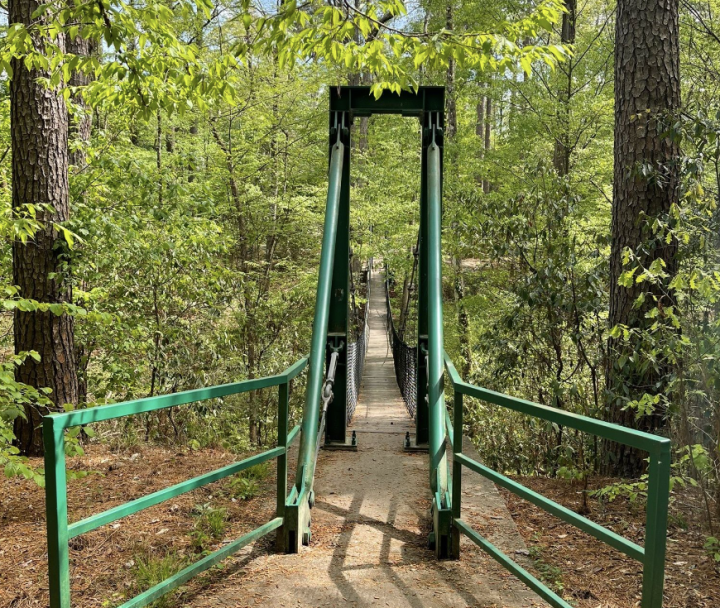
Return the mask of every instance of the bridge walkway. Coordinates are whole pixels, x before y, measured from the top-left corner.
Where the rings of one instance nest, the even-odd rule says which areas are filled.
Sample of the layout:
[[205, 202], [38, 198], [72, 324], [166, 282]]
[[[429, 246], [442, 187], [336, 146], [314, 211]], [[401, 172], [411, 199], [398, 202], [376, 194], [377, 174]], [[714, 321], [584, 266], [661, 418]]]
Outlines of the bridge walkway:
[[[357, 431], [359, 448], [357, 452], [321, 451], [315, 480], [316, 502], [313, 513], [311, 546], [294, 555], [277, 554], [260, 547], [249, 547], [235, 557], [235, 572], [206, 589], [205, 595], [186, 604], [195, 608], [244, 607], [293, 607], [386, 606], [401, 608], [528, 608], [546, 605], [467, 539], [462, 539], [460, 561], [437, 561], [426, 540], [431, 527], [427, 454], [403, 452], [404, 433], [414, 431], [412, 419], [408, 416], [394, 377], [393, 359], [386, 338], [386, 314], [382, 277], [374, 276], [371, 292], [370, 337], [360, 398], [351, 427]], [[464, 517], [487, 538], [521, 563], [524, 545], [504, 504], [493, 485], [479, 477], [467, 474], [464, 481], [463, 502]]]

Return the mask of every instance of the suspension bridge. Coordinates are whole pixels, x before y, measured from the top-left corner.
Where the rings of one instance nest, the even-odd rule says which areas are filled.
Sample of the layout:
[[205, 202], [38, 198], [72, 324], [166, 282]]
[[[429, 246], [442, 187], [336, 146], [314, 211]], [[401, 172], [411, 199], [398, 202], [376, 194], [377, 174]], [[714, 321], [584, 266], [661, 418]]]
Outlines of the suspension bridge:
[[[50, 608], [71, 608], [70, 539], [271, 459], [277, 461], [277, 488], [274, 518], [121, 605], [125, 608], [144, 607], [235, 553], [246, 567], [189, 604], [196, 607], [235, 606], [422, 606], [571, 607], [570, 603], [528, 572], [523, 543], [495, 487], [501, 486], [643, 564], [641, 608], [662, 608], [670, 457], [670, 444], [666, 439], [487, 390], [462, 380], [444, 349], [442, 285], [442, 170], [444, 89], [435, 86], [375, 99], [368, 87], [337, 87], [330, 89], [328, 190], [310, 355], [278, 375], [95, 408], [49, 415], [44, 420]], [[256, 455], [70, 524], [67, 517], [65, 431], [70, 428], [261, 389], [277, 390], [278, 446]], [[485, 466], [463, 434], [464, 399], [472, 399], [648, 451], [649, 477], [645, 542], [643, 547]], [[417, 253], [417, 334], [411, 347], [394, 327], [385, 278], [370, 262], [367, 269], [367, 302], [362, 320], [351, 318], [356, 311], [350, 267], [350, 145], [353, 119], [374, 114], [397, 114], [419, 118], [422, 128], [420, 220]], [[307, 383], [301, 425], [289, 428], [289, 398], [293, 380], [306, 371]], [[254, 541], [275, 534], [277, 553], [263, 556]]]

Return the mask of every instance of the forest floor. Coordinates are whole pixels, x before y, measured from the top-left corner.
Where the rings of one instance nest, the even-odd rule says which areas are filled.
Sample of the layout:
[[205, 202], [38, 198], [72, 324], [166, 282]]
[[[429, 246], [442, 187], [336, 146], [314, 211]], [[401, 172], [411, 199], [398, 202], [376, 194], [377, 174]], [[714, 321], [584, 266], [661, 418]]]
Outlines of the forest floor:
[[[259, 485], [256, 496], [246, 501], [235, 497], [235, 489], [226, 481], [202, 488], [75, 539], [71, 545], [73, 608], [102, 608], [119, 604], [198, 557], [200, 551], [220, 548], [224, 540], [208, 538], [205, 514], [210, 509], [226, 509], [222, 538], [235, 538], [272, 518], [274, 509], [274, 467]], [[550, 583], [563, 588], [563, 595], [579, 608], [629, 608], [639, 605], [640, 565], [514, 496], [503, 492], [510, 512], [529, 549], [536, 573]], [[237, 456], [221, 450], [195, 451], [147, 447], [114, 453], [104, 445], [92, 444], [84, 457], [68, 458], [68, 469], [94, 472], [69, 483], [69, 512], [72, 521], [237, 460]], [[43, 607], [48, 605], [44, 504], [44, 491], [25, 480], [1, 478], [0, 491], [0, 608]], [[720, 571], [703, 549], [704, 539], [701, 505], [690, 500], [686, 493], [672, 505], [672, 522], [669, 533], [665, 608], [717, 608], [720, 604]], [[591, 518], [642, 544], [644, 510], [620, 498], [606, 505], [590, 498]], [[580, 490], [564, 481], [523, 477], [522, 483], [569, 507], [578, 510], [582, 502]], [[216, 568], [195, 579], [183, 588], [182, 597], [168, 598], [165, 607], [184, 605], [182, 598], [202, 596], [202, 590], [212, 584], [225, 584], [228, 573]], [[272, 554], [272, 534], [255, 545], [253, 557]], [[244, 560], [231, 569], [233, 578], [246, 567]], [[608, 480], [593, 480], [592, 487], [602, 487]], [[200, 538], [198, 530], [205, 530], [205, 539]]]
[[[642, 568], [640, 564], [509, 492], [501, 489], [511, 514], [528, 547], [536, 575], [557, 590], [562, 588], [564, 597], [574, 598], [574, 604], [580, 608], [627, 608], [639, 606]], [[720, 604], [720, 564], [714, 562], [703, 547], [708, 536], [704, 505], [699, 492], [686, 487], [671, 503], [668, 536], [664, 608], [718, 608]], [[589, 497], [587, 517], [641, 545], [644, 541], [645, 505], [620, 497], [610, 503]], [[519, 482], [577, 512], [582, 512], [582, 489], [565, 480], [530, 477], [513, 477]], [[618, 480], [595, 478], [589, 482], [589, 491], [607, 486]], [[720, 527], [720, 522], [715, 522], [715, 531]]]
[[[258, 481], [257, 496], [246, 501], [233, 496], [237, 491], [227, 479], [191, 492], [71, 540], [72, 608], [92, 608], [114, 606], [155, 584], [199, 557], [203, 550], [211, 551], [221, 547], [224, 538], [234, 539], [268, 521], [274, 516], [274, 464], [265, 480]], [[153, 447], [135, 448], [126, 452], [113, 453], [106, 446], [94, 444], [88, 447], [85, 457], [68, 458], [68, 471], [92, 471], [88, 476], [68, 482], [69, 521], [74, 521], [236, 461], [238, 456], [222, 450], [193, 451]], [[47, 554], [45, 534], [44, 491], [28, 480], [1, 478], [0, 487], [0, 608], [46, 607], [48, 603]], [[185, 588], [200, 588], [218, 574], [215, 569], [190, 582]], [[212, 518], [212, 509], [227, 511], [222, 518]], [[272, 542], [271, 536], [258, 541], [269, 550]], [[39, 459], [34, 465], [43, 466]]]

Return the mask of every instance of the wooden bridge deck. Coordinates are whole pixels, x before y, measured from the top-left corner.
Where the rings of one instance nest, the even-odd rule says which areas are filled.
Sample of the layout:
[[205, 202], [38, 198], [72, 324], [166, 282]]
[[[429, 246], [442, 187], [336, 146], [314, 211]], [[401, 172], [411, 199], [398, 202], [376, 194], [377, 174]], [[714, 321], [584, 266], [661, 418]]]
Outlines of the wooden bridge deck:
[[[518, 608], [546, 606], [528, 590], [470, 542], [463, 538], [460, 561], [437, 562], [425, 543], [430, 527], [430, 501], [427, 454], [403, 452], [403, 439], [406, 431], [413, 433], [413, 424], [407, 413], [395, 380], [392, 356], [386, 339], [384, 294], [381, 278], [373, 278], [370, 317], [370, 338], [360, 398], [351, 429], [357, 430], [359, 448], [357, 452], [322, 451], [318, 462], [311, 546], [295, 556], [275, 554], [262, 547], [250, 547], [236, 557], [235, 571], [186, 605], [198, 608], [233, 607], [289, 607], [382, 606], [420, 608], [473, 607]], [[463, 517], [491, 541], [520, 562], [524, 546], [506, 507], [493, 485], [473, 474], [464, 475]]]

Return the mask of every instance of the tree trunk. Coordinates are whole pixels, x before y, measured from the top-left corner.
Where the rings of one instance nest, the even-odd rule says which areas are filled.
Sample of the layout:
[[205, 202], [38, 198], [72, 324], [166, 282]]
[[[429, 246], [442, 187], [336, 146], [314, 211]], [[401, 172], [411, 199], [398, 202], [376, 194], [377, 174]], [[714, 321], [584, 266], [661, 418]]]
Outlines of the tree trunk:
[[162, 161], [162, 141], [163, 135], [162, 114], [160, 109], [158, 109], [156, 117], [157, 121], [156, 132], [156, 141], [155, 145], [156, 151], [156, 166], [158, 174], [158, 208], [162, 208], [163, 202], [163, 184]]
[[[615, 147], [610, 270], [610, 328], [620, 324], [643, 331], [654, 321], [645, 318], [648, 311], [657, 307], [661, 309], [674, 305], [667, 293], [667, 283], [676, 272], [676, 242], [654, 238], [650, 228], [653, 218], [666, 214], [677, 199], [679, 150], [676, 142], [660, 135], [664, 130], [660, 122], [680, 109], [678, 0], [620, 0], [617, 7], [615, 65]], [[636, 355], [640, 345], [631, 338], [628, 344], [610, 339], [606, 375], [609, 400], [608, 419], [622, 425], [652, 432], [660, 431], [665, 425], [664, 412], [659, 410], [638, 419], [634, 410], [625, 408], [628, 399], [639, 399], [645, 394], [660, 395], [668, 388], [664, 380], [669, 368], [645, 370], [634, 364], [619, 365], [626, 357]], [[662, 259], [669, 277], [663, 286], [632, 282], [629, 288], [619, 285], [618, 280], [623, 270], [623, 254], [626, 248], [637, 253], [643, 266], [648, 267], [655, 259]], [[609, 442], [605, 447], [613, 461], [606, 464], [607, 472], [634, 478], [643, 471], [645, 453]], [[636, 299], [646, 293], [644, 305], [635, 306]]]
[[[457, 130], [457, 115], [455, 87], [456, 73], [456, 63], [455, 59], [451, 57], [448, 64], [446, 79], [446, 91], [447, 95], [446, 108], [447, 119], [446, 120], [446, 133], [448, 138], [452, 138], [455, 134]], [[446, 6], [446, 30], [453, 31], [453, 9], [452, 2], [448, 2]]]
[[[86, 149], [91, 136], [92, 120], [91, 110], [81, 91], [73, 94], [72, 99], [76, 114], [68, 116], [69, 163], [72, 170], [71, 175], [84, 169], [87, 162]], [[77, 366], [78, 386], [78, 405], [82, 407], [86, 405], [88, 388], [87, 374], [89, 363], [89, 359], [92, 349], [76, 340], [75, 345], [75, 361]], [[90, 57], [96, 51], [96, 45], [90, 40], [79, 35], [74, 38], [70, 38], [66, 40], [67, 52], [80, 57]], [[69, 87], [85, 87], [92, 82], [93, 76], [75, 70], [71, 75], [69, 82]], [[85, 192], [79, 194], [80, 202], [86, 202], [87, 197]]]
[[[27, 70], [22, 58], [12, 60], [13, 76], [10, 86], [11, 105], [12, 205], [14, 211], [20, 213], [29, 205], [48, 204], [54, 211], [42, 211], [38, 214], [44, 226], [27, 243], [13, 242], [13, 281], [20, 288], [21, 297], [34, 299], [42, 303], [63, 303], [72, 301], [67, 244], [56, 229], [55, 223], [66, 221], [69, 216], [68, 155], [68, 122], [67, 109], [62, 96], [38, 83], [38, 78], [47, 77], [47, 73]], [[49, 387], [52, 391], [50, 398], [60, 410], [65, 403], [76, 405], [78, 397], [78, 382], [74, 356], [73, 319], [65, 314], [58, 316], [50, 312], [24, 312], [16, 310], [13, 321], [15, 353], [36, 351], [42, 359], [38, 362], [29, 357], [16, 371], [16, 380], [37, 388]], [[45, 413], [35, 406], [26, 406], [27, 420], [15, 419], [15, 432], [19, 449], [26, 455], [42, 455], [41, 416]], [[9, 4], [9, 23], [28, 26], [33, 22], [32, 15], [39, 5], [31, 0], [11, 0]]]
[[[86, 161], [85, 147], [90, 138], [92, 119], [92, 115], [89, 107], [81, 93], [75, 93], [72, 98], [78, 113], [69, 123], [69, 141], [72, 148], [69, 159], [69, 164], [78, 170], [84, 168]], [[67, 39], [67, 52], [80, 57], [89, 57], [94, 52], [94, 46], [91, 41], [78, 35], [73, 39]], [[75, 70], [72, 74], [68, 83], [70, 87], [85, 87], [93, 80], [92, 76]]]
[[[484, 114], [485, 112], [486, 98], [483, 96], [476, 107], [476, 135], [478, 138], [480, 143], [479, 148], [479, 158], [481, 162], [484, 157], [484, 140], [485, 118]], [[478, 171], [475, 180], [477, 184], [482, 185], [483, 180], [482, 175], [482, 171]]]
[[[566, 176], [569, 172], [570, 156], [572, 149], [570, 142], [570, 120], [571, 116], [570, 105], [572, 94], [573, 70], [573, 58], [571, 57], [558, 67], [559, 73], [566, 77], [558, 93], [558, 120], [559, 132], [556, 136], [553, 162], [557, 175]], [[566, 11], [563, 15], [561, 41], [565, 45], [571, 45], [575, 43], [576, 37], [576, 22], [577, 0], [565, 0]]]
[[[187, 177], [187, 183], [193, 183], [197, 169], [197, 165], [195, 156], [196, 152], [195, 145], [193, 142], [191, 149], [189, 156], [188, 154]], [[195, 139], [199, 132], [198, 120], [195, 117], [189, 129], [189, 134]]]

